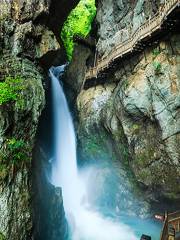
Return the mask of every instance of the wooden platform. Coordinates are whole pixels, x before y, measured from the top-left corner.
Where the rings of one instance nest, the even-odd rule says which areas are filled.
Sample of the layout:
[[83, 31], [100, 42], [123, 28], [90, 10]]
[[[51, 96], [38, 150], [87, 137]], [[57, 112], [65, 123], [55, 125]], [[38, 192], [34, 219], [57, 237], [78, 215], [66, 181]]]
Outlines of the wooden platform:
[[[147, 42], [160, 32], [164, 31], [163, 30], [162, 27], [164, 23], [168, 20], [168, 18], [175, 10], [179, 9], [180, 4], [180, 0], [166, 0], [164, 5], [163, 6], [157, 13], [157, 14], [147, 21], [142, 25], [134, 32], [131, 35], [129, 32], [129, 37], [127, 41], [121, 42], [116, 46], [114, 47], [110, 53], [97, 61], [95, 67], [89, 68], [86, 73], [84, 81], [82, 88], [88, 83], [86, 82], [96, 81], [97, 78], [102, 78], [106, 75], [109, 68], [113, 68], [116, 61], [125, 57], [130, 54], [134, 54], [136, 52], [142, 51], [143, 47], [145, 47]], [[119, 39], [121, 40], [121, 31], [120, 31], [116, 33], [119, 35]], [[173, 24], [172, 22], [171, 25]]]
[[161, 234], [160, 240], [169, 240], [169, 228], [174, 229], [175, 233], [175, 239], [178, 240], [180, 239], [180, 211], [178, 211], [173, 213], [167, 214], [165, 214], [165, 217], [163, 227]]

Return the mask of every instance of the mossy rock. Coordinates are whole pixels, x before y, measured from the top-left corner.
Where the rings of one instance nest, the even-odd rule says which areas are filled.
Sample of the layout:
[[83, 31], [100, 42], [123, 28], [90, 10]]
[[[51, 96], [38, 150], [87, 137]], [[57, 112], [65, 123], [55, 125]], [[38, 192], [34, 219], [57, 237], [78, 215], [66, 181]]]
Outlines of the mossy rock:
[[4, 81], [2, 82], [0, 82], [0, 105], [5, 104], [11, 101], [17, 101], [20, 106], [22, 103], [21, 92], [24, 88], [25, 87], [23, 82], [24, 82], [22, 78], [19, 76], [12, 77], [10, 76], [6, 76]]
[[31, 148], [28, 143], [25, 143], [22, 139], [18, 139], [12, 138], [11, 139], [7, 139], [3, 147], [0, 152], [0, 182], [4, 180], [7, 177], [11, 175], [14, 176], [17, 172], [18, 170], [26, 167], [30, 165], [31, 160], [30, 151], [31, 153]]
[[4, 237], [3, 233], [0, 232], [0, 240], [6, 240], [5, 235]]
[[100, 159], [100, 158], [107, 159], [109, 155], [104, 141], [105, 141], [106, 138], [105, 133], [101, 132], [103, 133], [97, 134], [93, 133], [87, 136], [84, 135], [84, 133], [81, 137], [81, 140], [83, 144], [83, 154], [87, 157], [91, 157], [93, 160], [93, 158]]

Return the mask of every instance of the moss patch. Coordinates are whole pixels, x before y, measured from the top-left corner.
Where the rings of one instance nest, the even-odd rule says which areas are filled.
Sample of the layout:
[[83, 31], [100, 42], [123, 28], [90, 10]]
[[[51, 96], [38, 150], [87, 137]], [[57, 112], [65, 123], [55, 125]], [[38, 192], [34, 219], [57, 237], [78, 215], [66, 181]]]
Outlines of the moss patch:
[[106, 150], [104, 140], [107, 138], [104, 135], [104, 133], [99, 134], [101, 135], [97, 134], [93, 134], [87, 137], [85, 135], [83, 138], [83, 151], [84, 153], [87, 157], [90, 156], [93, 158], [107, 158], [108, 153], [107, 152], [107, 148]]
[[0, 105], [7, 103], [7, 102], [19, 100], [20, 102], [21, 96], [20, 94], [24, 87], [23, 84], [23, 80], [22, 78], [18, 76], [13, 78], [9, 76], [10, 77], [6, 77], [4, 82], [0, 82]]
[[5, 236], [0, 232], [0, 240], [6, 240]]
[[61, 36], [63, 42], [66, 50], [69, 61], [71, 61], [74, 47], [73, 36], [77, 35], [84, 38], [88, 35], [91, 29], [91, 24], [95, 16], [96, 12], [95, 0], [81, 0], [75, 9], [74, 8], [68, 17], [62, 29]]
[[155, 59], [161, 52], [159, 48], [156, 48], [152, 50], [153, 59]]
[[152, 64], [156, 75], [158, 75], [161, 71], [162, 67], [161, 63], [157, 61], [153, 61], [153, 63]]
[[29, 164], [31, 157], [29, 154], [31, 149], [30, 148], [28, 144], [29, 143], [26, 143], [21, 139], [18, 140], [14, 138], [10, 138], [12, 139], [7, 139], [0, 154], [0, 180], [1, 180], [5, 179], [10, 173], [13, 177], [18, 170], [19, 169], [24, 167], [28, 164]]

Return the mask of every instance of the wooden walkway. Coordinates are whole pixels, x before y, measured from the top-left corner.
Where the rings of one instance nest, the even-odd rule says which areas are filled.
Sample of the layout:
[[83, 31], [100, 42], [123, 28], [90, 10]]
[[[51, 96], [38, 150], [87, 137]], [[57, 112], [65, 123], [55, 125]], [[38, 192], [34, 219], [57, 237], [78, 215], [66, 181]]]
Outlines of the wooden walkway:
[[[161, 234], [160, 240], [167, 240], [172, 239], [172, 240], [174, 239], [179, 240], [180, 238], [180, 211], [177, 211], [177, 212], [169, 214], [166, 214], [165, 217], [163, 228]], [[175, 233], [175, 238], [173, 238], [173, 233]], [[170, 237], [171, 235], [171, 239]]]
[[[110, 63], [111, 63], [117, 59], [122, 57], [129, 53], [134, 51], [138, 43], [145, 39], [150, 37], [153, 33], [160, 29], [163, 23], [171, 12], [180, 5], [180, 0], [165, 0], [165, 2], [162, 8], [158, 11], [156, 15], [155, 15], [138, 28], [135, 32], [130, 35], [128, 39], [123, 42], [121, 42], [115, 47], [112, 50], [108, 55], [97, 61], [96, 66], [87, 70], [85, 77], [85, 81], [89, 79], [96, 78], [97, 78], [98, 74], [108, 68]], [[119, 34], [119, 40], [121, 35], [121, 31], [117, 32], [117, 37]]]

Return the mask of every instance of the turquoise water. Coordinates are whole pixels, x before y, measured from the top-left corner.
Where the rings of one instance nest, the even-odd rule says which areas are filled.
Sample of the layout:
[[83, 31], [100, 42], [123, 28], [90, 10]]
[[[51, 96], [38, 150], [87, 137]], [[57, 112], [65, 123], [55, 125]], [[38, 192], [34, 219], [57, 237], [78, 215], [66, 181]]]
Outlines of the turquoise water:
[[134, 232], [139, 239], [140, 239], [141, 235], [143, 234], [151, 236], [152, 240], [158, 240], [160, 239], [160, 235], [162, 227], [162, 223], [159, 222], [155, 220], [144, 220], [139, 218], [133, 217], [120, 217], [120, 221], [130, 226], [134, 231]]
[[151, 236], [152, 240], [159, 240], [160, 238], [161, 231], [163, 226], [163, 223], [158, 221], [154, 219], [143, 219], [138, 217], [128, 216], [122, 215], [124, 216], [117, 216], [102, 210], [101, 208], [101, 212], [104, 212], [106, 217], [108, 217], [111, 219], [115, 219], [118, 223], [118, 221], [130, 227], [133, 231], [137, 238], [138, 238], [139, 240], [143, 233], [144, 234], [150, 236]]

